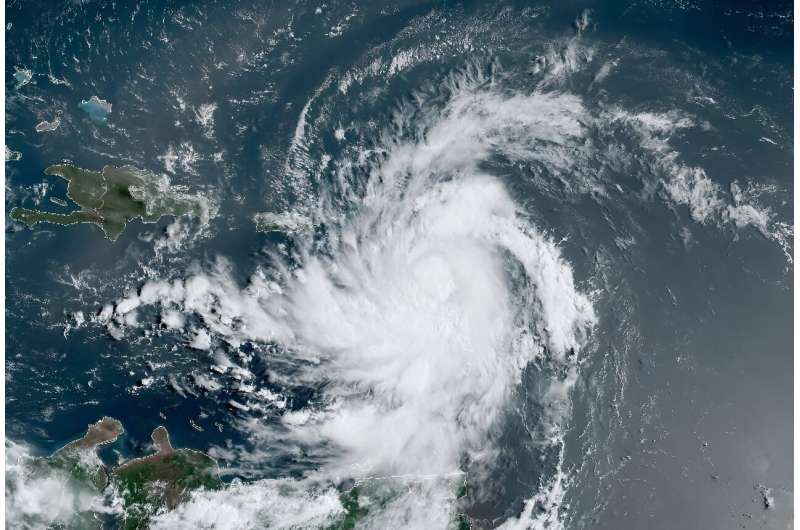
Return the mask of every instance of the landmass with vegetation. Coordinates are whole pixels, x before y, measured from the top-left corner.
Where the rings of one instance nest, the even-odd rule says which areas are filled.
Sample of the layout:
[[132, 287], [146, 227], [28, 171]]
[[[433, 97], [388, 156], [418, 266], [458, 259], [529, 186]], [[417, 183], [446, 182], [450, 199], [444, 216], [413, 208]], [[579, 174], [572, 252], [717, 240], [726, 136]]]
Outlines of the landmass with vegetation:
[[31, 228], [40, 223], [47, 223], [65, 226], [82, 223], [89, 223], [99, 226], [109, 240], [115, 241], [131, 220], [138, 218], [147, 223], [153, 223], [165, 216], [191, 216], [207, 221], [211, 215], [210, 201], [201, 194], [189, 194], [184, 187], [171, 185], [166, 177], [130, 166], [119, 167], [107, 165], [100, 171], [93, 171], [66, 164], [49, 166], [45, 171], [46, 175], [59, 177], [67, 182], [67, 197], [80, 208], [68, 213], [59, 213], [18, 207], [11, 210], [11, 218]]
[[201, 452], [185, 449], [174, 449], [171, 444], [167, 430], [163, 427], [157, 427], [150, 436], [158, 450], [153, 454], [127, 462], [113, 469], [111, 473], [113, 486], [122, 498], [125, 510], [124, 525], [125, 530], [146, 529], [149, 518], [161, 512], [173, 509], [189, 498], [191, 492], [199, 489], [216, 490], [221, 488], [223, 484], [218, 475], [217, 464], [212, 458]]
[[[115, 442], [124, 431], [121, 422], [113, 418], [105, 417], [89, 426], [84, 436], [67, 444], [50, 456], [37, 459], [32, 464], [32, 478], [59, 477], [65, 482], [64, 487], [96, 494], [108, 495], [121, 501], [123, 512], [121, 529], [130, 530], [146, 529], [152, 516], [174, 509], [187, 500], [192, 492], [203, 489], [215, 490], [223, 487], [216, 461], [204, 453], [188, 449], [177, 449], [172, 446], [167, 429], [161, 425], [150, 434], [157, 451], [152, 454], [113, 466], [106, 465], [97, 454], [101, 446]], [[108, 521], [103, 521], [96, 513], [79, 513], [67, 528], [91, 529], [108, 527]]]

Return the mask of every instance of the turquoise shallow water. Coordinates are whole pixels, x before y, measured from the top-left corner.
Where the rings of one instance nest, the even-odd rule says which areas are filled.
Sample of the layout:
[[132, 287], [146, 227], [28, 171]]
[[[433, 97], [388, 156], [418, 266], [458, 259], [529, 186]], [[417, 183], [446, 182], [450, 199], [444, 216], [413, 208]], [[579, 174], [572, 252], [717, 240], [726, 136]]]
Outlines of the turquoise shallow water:
[[111, 108], [107, 102], [97, 99], [91, 99], [87, 100], [83, 100], [79, 105], [79, 108], [88, 114], [92, 120], [100, 124], [104, 124], [107, 122], [108, 116], [111, 112]]

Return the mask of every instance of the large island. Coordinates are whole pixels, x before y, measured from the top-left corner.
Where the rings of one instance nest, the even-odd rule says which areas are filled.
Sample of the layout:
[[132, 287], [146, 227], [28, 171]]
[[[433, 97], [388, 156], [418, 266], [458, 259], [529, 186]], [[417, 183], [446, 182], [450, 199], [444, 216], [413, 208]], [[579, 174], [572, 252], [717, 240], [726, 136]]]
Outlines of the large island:
[[49, 166], [44, 174], [61, 177], [67, 182], [67, 197], [80, 208], [68, 213], [59, 213], [23, 208], [14, 208], [11, 212], [11, 218], [32, 228], [39, 223], [48, 223], [66, 226], [81, 223], [91, 223], [101, 228], [108, 239], [115, 242], [129, 221], [138, 218], [147, 223], [153, 223], [165, 216], [189, 216], [207, 220], [210, 215], [208, 199], [200, 194], [189, 195], [183, 187], [171, 185], [166, 177], [130, 166], [119, 167], [107, 165], [100, 171], [93, 171], [66, 164]]

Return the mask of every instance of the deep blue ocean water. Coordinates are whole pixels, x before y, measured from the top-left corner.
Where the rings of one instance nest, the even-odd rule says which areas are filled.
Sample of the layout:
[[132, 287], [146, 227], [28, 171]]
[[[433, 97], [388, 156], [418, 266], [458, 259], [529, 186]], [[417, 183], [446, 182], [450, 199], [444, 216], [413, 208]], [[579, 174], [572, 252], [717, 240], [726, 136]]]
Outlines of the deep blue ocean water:
[[[296, 244], [290, 234], [257, 232], [251, 217], [258, 212], [283, 212], [337, 184], [334, 164], [374, 147], [402, 101], [442, 108], [448, 96], [437, 91], [451, 73], [474, 68], [491, 77], [491, 88], [511, 95], [538, 91], [577, 95], [594, 120], [572, 156], [582, 167], [555, 175], [547, 164], [522, 164], [499, 156], [485, 163], [537, 228], [556, 240], [582, 292], [591, 292], [598, 323], [582, 358], [564, 441], [566, 467], [571, 476], [561, 520], [566, 528], [784, 528], [792, 519], [792, 174], [792, 4], [761, 2], [557, 2], [553, 4], [456, 2], [318, 3], [204, 2], [22, 2], [6, 3], [6, 147], [22, 153], [22, 160], [6, 163], [6, 438], [46, 455], [83, 433], [86, 425], [107, 414], [122, 420], [127, 433], [115, 447], [125, 458], [144, 454], [153, 427], [167, 425], [174, 445], [199, 449], [258, 445], [237, 423], [249, 415], [226, 404], [242, 396], [232, 375], [220, 376], [221, 390], [205, 391], [194, 383], [214, 365], [212, 353], [188, 348], [186, 336], [159, 329], [157, 308], [142, 308], [138, 318], [144, 324], [116, 341], [102, 324], [76, 321], [76, 311], [86, 320], [152, 278], [182, 278], [225, 257], [239, 286], [273, 254]], [[25, 228], [9, 220], [9, 209], [22, 205], [61, 212], [47, 197], [66, 198], [65, 185], [42, 174], [45, 167], [65, 160], [85, 168], [127, 164], [168, 174], [172, 183], [213, 197], [219, 209], [206, 228], [194, 222], [176, 250], [154, 248], [173, 218], [151, 226], [133, 220], [116, 242], [107, 241], [95, 226]], [[478, 527], [492, 527], [518, 512], [554, 467], [552, 450], [540, 460], [524, 457], [524, 427], [546, 413], [538, 408], [546, 366], [524, 370], [517, 398], [530, 401], [499, 439], [505, 450], [489, 493], [466, 508]], [[684, 167], [701, 167], [721, 191], [718, 218], [735, 199], [729, 189], [735, 180], [770, 221], [762, 230], [720, 219], [697, 223], [686, 204], [668, 198], [658, 164], [674, 155]], [[246, 344], [229, 350], [253, 376], [254, 385], [285, 394], [288, 410], [301, 410], [321, 401], [325, 388], [278, 379], [276, 344]], [[644, 152], [636, 135], [615, 122], [599, 123], [615, 110], [690, 116], [696, 126], [668, 133], [669, 151]], [[247, 463], [220, 459], [225, 481], [298, 476], [315, 466], [314, 458], [277, 456]], [[114, 104], [106, 122], [91, 119], [79, 106], [93, 95]], [[562, 77], [537, 71], [537, 57], [566, 66]], [[583, 12], [589, 19], [572, 57], [568, 45]], [[35, 133], [35, 124], [61, 115], [61, 126], [52, 133]], [[293, 144], [302, 116], [308, 141], [299, 154]], [[15, 67], [33, 71], [31, 83], [16, 88]], [[215, 104], [211, 129], [198, 116], [203, 104]], [[771, 489], [776, 505], [764, 510], [759, 486]], [[292, 168], [309, 180], [307, 187], [292, 186]], [[582, 191], [595, 176], [608, 192]], [[325, 226], [317, 226], [318, 249], [325, 253]], [[405, 50], [414, 50], [407, 62], [386, 67]]]

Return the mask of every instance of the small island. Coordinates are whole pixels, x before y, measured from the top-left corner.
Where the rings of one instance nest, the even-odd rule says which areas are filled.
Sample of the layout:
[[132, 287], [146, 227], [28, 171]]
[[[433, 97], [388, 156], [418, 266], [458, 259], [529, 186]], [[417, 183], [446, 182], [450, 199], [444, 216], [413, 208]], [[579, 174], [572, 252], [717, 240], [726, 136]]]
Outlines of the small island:
[[258, 212], [253, 217], [253, 222], [255, 223], [256, 231], [265, 233], [276, 232], [294, 233], [309, 229], [312, 225], [311, 220], [299, 213], [293, 212], [278, 214], [267, 212]]
[[6, 162], [13, 161], [18, 161], [22, 159], [22, 153], [13, 150], [6, 145], [5, 148], [5, 158]]
[[39, 223], [50, 223], [64, 226], [81, 223], [89, 223], [99, 226], [109, 240], [116, 241], [130, 220], [139, 218], [146, 223], [153, 223], [165, 216], [191, 216], [207, 220], [209, 216], [209, 202], [203, 195], [189, 195], [183, 187], [170, 185], [167, 178], [132, 166], [117, 167], [109, 165], [97, 172], [66, 164], [49, 166], [45, 171], [45, 175], [58, 176], [67, 181], [67, 196], [81, 208], [65, 214], [18, 207], [11, 211], [11, 218], [32, 228]]
[[35, 126], [35, 130], [37, 133], [50, 132], [54, 131], [59, 128], [61, 121], [61, 117], [57, 116], [51, 121], [41, 121]]

